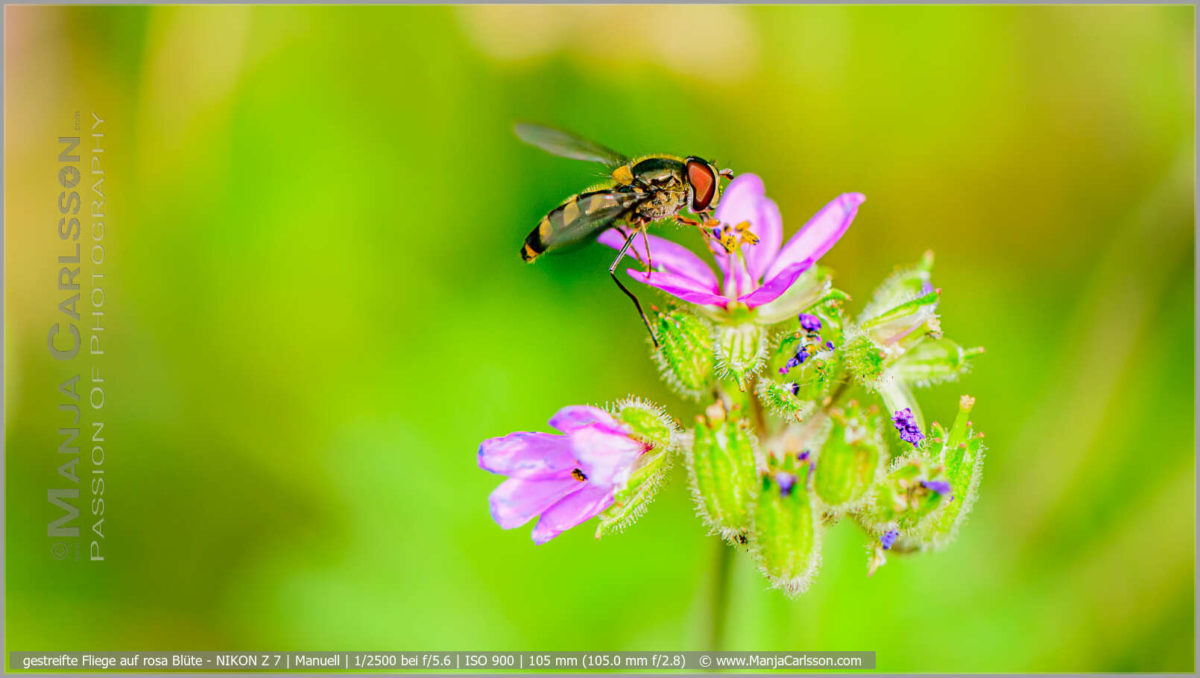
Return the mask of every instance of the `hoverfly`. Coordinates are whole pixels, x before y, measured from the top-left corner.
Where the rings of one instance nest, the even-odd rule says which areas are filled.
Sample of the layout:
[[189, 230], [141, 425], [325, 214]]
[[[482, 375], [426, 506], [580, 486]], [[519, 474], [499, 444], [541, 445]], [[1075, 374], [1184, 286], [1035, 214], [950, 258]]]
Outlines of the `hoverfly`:
[[[632, 159], [599, 144], [562, 130], [540, 125], [517, 124], [514, 131], [521, 140], [558, 156], [601, 163], [610, 173], [609, 180], [571, 197], [547, 214], [526, 238], [520, 254], [525, 262], [533, 262], [539, 255], [577, 243], [615, 226], [626, 239], [609, 271], [613, 281], [633, 302], [657, 349], [658, 341], [636, 295], [626, 288], [615, 273], [638, 233], [642, 234], [647, 257], [645, 264], [648, 276], [653, 271], [646, 229], [653, 222], [669, 218], [688, 226], [713, 226], [711, 211], [719, 198], [721, 177], [733, 179], [733, 171], [716, 169], [714, 164], [694, 156], [684, 158], [663, 154], [649, 155]], [[699, 221], [683, 217], [680, 213], [685, 209], [699, 217]]]

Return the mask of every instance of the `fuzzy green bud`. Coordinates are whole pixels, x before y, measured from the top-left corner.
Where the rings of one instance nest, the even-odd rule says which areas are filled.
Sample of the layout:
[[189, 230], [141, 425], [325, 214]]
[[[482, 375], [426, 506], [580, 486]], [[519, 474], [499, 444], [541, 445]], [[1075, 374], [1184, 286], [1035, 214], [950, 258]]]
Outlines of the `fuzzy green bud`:
[[684, 309], [676, 307], [657, 314], [655, 321], [656, 334], [660, 343], [659, 349], [652, 354], [663, 378], [676, 392], [685, 397], [696, 399], [709, 390], [713, 384], [714, 362], [713, 328], [710, 322]]
[[904, 381], [921, 387], [955, 380], [960, 375], [969, 370], [972, 358], [984, 352], [981, 347], [965, 349], [952, 340], [943, 338], [921, 342], [906, 353], [890, 368], [891, 374]]
[[748, 378], [760, 369], [764, 363], [767, 352], [767, 332], [763, 327], [752, 322], [743, 322], [735, 324], [719, 324], [716, 333], [716, 348], [715, 352], [719, 377], [736, 380], [740, 388], [745, 389]]
[[977, 496], [982, 472], [984, 451], [983, 434], [975, 432], [968, 416], [974, 404], [974, 399], [963, 395], [953, 427], [948, 432], [936, 422], [931, 426], [931, 437], [937, 460], [945, 469], [945, 474], [954, 498], [923, 524], [919, 537], [937, 547], [942, 547], [951, 540], [973, 506]]
[[876, 479], [887, 452], [879, 433], [880, 422], [876, 408], [864, 409], [852, 400], [844, 410], [836, 409], [830, 412], [831, 428], [817, 459], [814, 480], [814, 488], [823, 503], [835, 509], [846, 510], [863, 500]]
[[932, 287], [931, 278], [931, 271], [934, 261], [933, 251], [926, 251], [919, 263], [914, 266], [898, 270], [886, 279], [875, 291], [871, 300], [864, 309], [860, 319], [873, 318], [888, 310], [922, 295]]
[[757, 490], [757, 443], [746, 422], [738, 418], [739, 408], [726, 413], [724, 405], [719, 401], [707, 408], [705, 415], [698, 416], [694, 427], [692, 444], [686, 453], [689, 478], [698, 511], [708, 526], [724, 538], [739, 543], [744, 542], [749, 520], [749, 509]]
[[641, 456], [625, 487], [614, 495], [614, 504], [599, 515], [599, 522], [595, 533], [597, 538], [619, 532], [633, 523], [645, 512], [665, 478], [670, 466], [672, 450], [677, 438], [677, 428], [674, 421], [658, 406], [636, 399], [630, 399], [617, 403], [613, 416], [629, 427], [633, 437], [651, 445], [650, 450]]
[[819, 566], [820, 558], [821, 525], [815, 495], [809, 483], [810, 462], [795, 455], [786, 455], [782, 461], [771, 460], [766, 471], [759, 476], [760, 490], [754, 505], [751, 547], [760, 569], [773, 585], [791, 596], [803, 593], [808, 587]]
[[760, 379], [757, 384], [756, 393], [761, 404], [769, 411], [775, 414], [801, 421], [811, 415], [816, 409], [816, 403], [810, 400], [802, 400], [793, 393], [792, 382], [781, 383], [768, 379]]
[[885, 354], [883, 348], [874, 343], [870, 337], [864, 334], [860, 334], [849, 339], [842, 348], [843, 361], [848, 371], [857, 382], [863, 385], [871, 387], [875, 386], [883, 375], [885, 368]]
[[939, 339], [942, 335], [940, 320], [935, 310], [940, 300], [940, 291], [933, 290], [885, 311], [880, 314], [861, 323], [861, 327], [878, 345], [882, 346], [888, 355], [895, 357], [900, 355], [928, 337]]
[[902, 458], [894, 464], [893, 468], [877, 485], [873, 504], [865, 516], [870, 523], [873, 531], [882, 532], [886, 526], [893, 526], [899, 529], [903, 539], [907, 538], [910, 532], [916, 529], [921, 521], [952, 499], [952, 490], [946, 487], [946, 479], [943, 467], [916, 453]]

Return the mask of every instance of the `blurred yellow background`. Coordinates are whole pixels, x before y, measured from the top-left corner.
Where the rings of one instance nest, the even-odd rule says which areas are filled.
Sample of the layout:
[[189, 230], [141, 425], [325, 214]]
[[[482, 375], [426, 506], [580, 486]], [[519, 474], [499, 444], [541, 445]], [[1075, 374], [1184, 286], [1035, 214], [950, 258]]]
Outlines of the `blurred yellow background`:
[[[501, 531], [488, 516], [486, 495], [501, 480], [475, 467], [478, 441], [518, 429], [540, 429], [559, 406], [644, 394], [686, 420], [694, 410], [658, 383], [638, 318], [604, 273], [613, 253], [595, 247], [525, 266], [516, 253], [529, 228], [562, 198], [597, 180], [597, 167], [549, 156], [515, 141], [512, 122], [532, 119], [574, 129], [627, 153], [697, 154], [763, 177], [790, 234], [838, 192], [867, 194], [854, 226], [825, 259], [857, 310], [891, 269], [934, 249], [946, 335], [988, 350], [965, 381], [921, 393], [926, 414], [948, 421], [962, 392], [979, 398], [973, 418], [990, 445], [979, 504], [959, 539], [944, 553], [895, 559], [869, 579], [864, 535], [847, 523], [827, 533], [822, 570], [809, 593], [792, 602], [769, 590], [745, 557], [735, 559], [728, 649], [876, 650], [879, 669], [901, 671], [1191, 671], [1194, 667], [1194, 12], [1192, 7], [222, 7], [6, 7], [5, 184], [6, 649], [13, 650], [679, 650], [703, 648], [713, 540], [705, 536], [678, 469], [650, 512], [623, 535], [597, 542], [586, 526], [536, 548], [525, 530]], [[46, 350], [46, 330], [56, 319], [57, 142], [77, 111], [107, 120], [107, 532], [104, 564], [54, 560], [48, 550], [46, 489], [55, 484], [58, 384], [68, 373]], [[666, 233], [694, 247], [692, 232]]]

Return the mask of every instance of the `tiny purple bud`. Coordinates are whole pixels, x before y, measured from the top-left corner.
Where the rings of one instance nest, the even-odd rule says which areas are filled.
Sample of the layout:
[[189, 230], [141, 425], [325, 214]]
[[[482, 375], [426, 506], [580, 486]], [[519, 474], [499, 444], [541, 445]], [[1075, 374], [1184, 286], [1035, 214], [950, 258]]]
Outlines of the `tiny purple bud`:
[[790, 387], [791, 391], [794, 396], [798, 396], [800, 388], [799, 383], [792, 383]]
[[795, 356], [795, 360], [797, 361], [797, 365], [801, 364], [810, 357], [806, 349], [801, 349]]
[[920, 482], [922, 487], [931, 491], [941, 494], [951, 494], [951, 487], [948, 481], [943, 480], [931, 481], [923, 481]]
[[910, 443], [915, 447], [920, 445], [925, 437], [916, 421], [915, 417], [912, 413], [910, 408], [906, 408], [896, 411], [893, 415], [893, 422], [902, 440]]
[[810, 458], [811, 454], [809, 450], [805, 450], [798, 454], [797, 459], [800, 462], [804, 462]]
[[791, 474], [783, 472], [777, 472], [774, 477], [775, 481], [779, 485], [781, 496], [790, 496], [796, 481], [796, 477]]
[[779, 370], [779, 374], [782, 375], [786, 375], [789, 369], [786, 365], [785, 367], [781, 367]]
[[888, 550], [890, 549], [899, 536], [899, 532], [895, 529], [889, 529], [882, 535], [880, 540], [883, 549]]
[[921, 290], [921, 295], [926, 295], [930, 293], [935, 291], [935, 289], [929, 281], [925, 281], [922, 285]]
[[821, 321], [814, 315], [804, 313], [800, 313], [798, 317], [801, 327], [808, 332], [819, 332], [822, 326]]
[[835, 346], [832, 341], [826, 341], [825, 343], [825, 347], [829, 350], [834, 350]]

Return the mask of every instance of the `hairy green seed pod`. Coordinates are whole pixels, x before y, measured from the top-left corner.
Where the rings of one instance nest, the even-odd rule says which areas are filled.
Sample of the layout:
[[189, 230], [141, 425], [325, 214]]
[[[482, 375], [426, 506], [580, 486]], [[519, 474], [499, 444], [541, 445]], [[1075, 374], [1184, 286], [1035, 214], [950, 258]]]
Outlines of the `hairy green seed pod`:
[[[843, 377], [842, 358], [833, 341], [825, 339], [823, 334], [815, 337], [800, 331], [783, 334], [779, 337], [771, 354], [767, 376], [782, 381], [783, 387], [772, 401], [782, 401], [766, 403], [772, 410], [786, 415], [801, 407], [801, 403], [823, 400]], [[792, 396], [790, 404], [784, 392]], [[835, 334], [832, 330], [822, 329], [826, 333]], [[768, 387], [760, 387], [760, 392]]]
[[968, 419], [975, 399], [963, 395], [954, 424], [948, 433], [936, 422], [931, 428], [931, 436], [934, 444], [942, 443], [936, 459], [945, 467], [945, 476], [951, 487], [953, 499], [923, 523], [920, 537], [936, 548], [942, 548], [953, 539], [959, 527], [965, 520], [976, 500], [982, 473], [984, 451], [983, 434], [975, 432]]
[[895, 377], [911, 384], [923, 387], [954, 380], [969, 370], [971, 359], [984, 352], [981, 347], [965, 349], [952, 340], [943, 338], [921, 342], [903, 355], [889, 370]]
[[618, 402], [614, 408], [614, 416], [629, 427], [634, 437], [651, 445], [651, 449], [641, 456], [625, 487], [615, 494], [613, 505], [599, 515], [599, 522], [595, 533], [597, 538], [619, 532], [635, 522], [648, 508], [658, 489], [664, 481], [670, 466], [672, 450], [675, 446], [678, 434], [675, 422], [658, 406], [635, 398]]
[[665, 382], [682, 396], [695, 399], [710, 390], [713, 382], [714, 364], [713, 327], [708, 321], [679, 307], [657, 314], [655, 325], [660, 348], [652, 354]]
[[728, 540], [739, 543], [744, 542], [749, 520], [749, 509], [757, 490], [756, 441], [746, 423], [737, 416], [738, 410], [727, 413], [722, 403], [718, 402], [706, 409], [706, 415], [698, 416], [694, 429], [692, 444], [686, 453], [689, 478], [698, 511], [710, 529]]
[[895, 461], [891, 471], [875, 486], [874, 501], [865, 514], [868, 529], [875, 533], [882, 533], [892, 527], [898, 528], [903, 545], [909, 545], [920, 532], [920, 522], [952, 499], [952, 492], [944, 491], [946, 480], [943, 467], [930, 461], [918, 452]]
[[876, 317], [888, 310], [922, 295], [931, 285], [931, 271], [934, 261], [933, 251], [927, 251], [920, 262], [914, 266], [896, 271], [883, 282], [876, 290], [860, 316], [860, 322]]
[[783, 384], [767, 379], [760, 379], [755, 390], [761, 404], [772, 413], [799, 421], [809, 417], [816, 409], [816, 403], [809, 400], [801, 400], [794, 395], [789, 384]]
[[744, 322], [736, 324], [723, 324], [718, 326], [716, 333], [716, 360], [720, 378], [732, 378], [745, 390], [748, 378], [760, 369], [764, 364], [767, 351], [767, 334], [764, 328], [752, 322]]
[[630, 427], [634, 437], [652, 445], [654, 451], [667, 451], [673, 446], [678, 428], [673, 419], [658, 405], [636, 398], [629, 398], [616, 403], [613, 416]]
[[927, 338], [941, 339], [942, 334], [940, 320], [935, 310], [940, 300], [940, 291], [934, 290], [889, 309], [877, 316], [861, 323], [861, 328], [892, 357], [897, 357]]
[[799, 461], [795, 455], [788, 455], [782, 463], [772, 462], [760, 477], [760, 490], [754, 506], [751, 547], [760, 569], [773, 585], [792, 597], [798, 595], [807, 589], [819, 566], [820, 554], [821, 528], [816, 498], [808, 482], [809, 463]]
[[884, 374], [885, 360], [885, 353], [882, 347], [875, 344], [870, 337], [864, 334], [860, 334], [847, 340], [842, 348], [843, 361], [853, 378], [861, 384], [873, 388]]
[[867, 411], [852, 400], [845, 410], [835, 410], [830, 413], [831, 429], [817, 459], [813, 486], [822, 501], [834, 510], [849, 510], [866, 497], [868, 491], [877, 479], [886, 453], [879, 431], [879, 419], [874, 407]]

